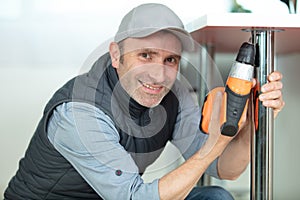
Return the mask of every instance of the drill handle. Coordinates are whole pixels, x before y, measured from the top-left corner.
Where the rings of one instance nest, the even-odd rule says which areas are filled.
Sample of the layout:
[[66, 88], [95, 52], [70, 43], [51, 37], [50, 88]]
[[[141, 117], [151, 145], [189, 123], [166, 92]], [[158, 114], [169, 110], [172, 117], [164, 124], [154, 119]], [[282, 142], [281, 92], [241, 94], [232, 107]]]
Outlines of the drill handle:
[[226, 117], [221, 127], [221, 134], [228, 136], [234, 136], [237, 132], [240, 126], [241, 121], [241, 117], [244, 112], [246, 112], [246, 105], [248, 101], [250, 94], [251, 93], [249, 93], [245, 95], [241, 95], [234, 92], [227, 86], [226, 85], [225, 92], [227, 96], [226, 103]]

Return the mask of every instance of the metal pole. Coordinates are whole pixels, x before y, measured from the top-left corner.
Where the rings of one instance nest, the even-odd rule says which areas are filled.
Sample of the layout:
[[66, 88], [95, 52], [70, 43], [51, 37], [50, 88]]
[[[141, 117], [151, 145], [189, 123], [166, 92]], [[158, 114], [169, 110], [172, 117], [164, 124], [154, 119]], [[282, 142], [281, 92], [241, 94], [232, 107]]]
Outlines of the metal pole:
[[[204, 101], [206, 95], [208, 91], [212, 89], [212, 85], [215, 85], [212, 83], [216, 80], [213, 80], [214, 74], [215, 73], [213, 69], [214, 69], [213, 63], [215, 54], [215, 49], [213, 45], [211, 44], [203, 44], [200, 49], [200, 71], [199, 80], [196, 82], [199, 84], [198, 89], [199, 87], [199, 92], [197, 92], [200, 105], [202, 105]], [[204, 86], [207, 86], [205, 89]]]
[[261, 102], [257, 100], [260, 89], [263, 84], [267, 83], [267, 77], [270, 73], [274, 71], [274, 30], [266, 29], [268, 30], [252, 30], [252, 39], [254, 44], [258, 44], [257, 53], [259, 56], [259, 60], [258, 67], [256, 67], [256, 73], [255, 73], [257, 84], [258, 89], [258, 93], [254, 95], [254, 101], [256, 104], [255, 119], [256, 123], [255, 133], [252, 138], [251, 157], [251, 200], [271, 200], [273, 193], [273, 126], [274, 128], [273, 119], [273, 110], [269, 108], [264, 107]]

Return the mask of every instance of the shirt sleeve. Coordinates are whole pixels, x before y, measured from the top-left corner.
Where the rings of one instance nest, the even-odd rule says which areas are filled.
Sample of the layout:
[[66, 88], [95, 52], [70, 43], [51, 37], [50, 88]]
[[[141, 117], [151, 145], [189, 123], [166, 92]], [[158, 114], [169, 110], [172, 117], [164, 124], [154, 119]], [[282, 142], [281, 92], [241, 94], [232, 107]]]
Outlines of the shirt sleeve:
[[95, 191], [103, 198], [112, 200], [121, 198], [124, 199], [143, 199], [146, 195], [147, 199], [154, 200], [159, 199], [158, 186], [158, 180], [148, 183], [144, 183], [138, 172], [138, 169], [134, 161], [127, 151], [119, 144], [119, 135], [111, 119], [99, 109], [89, 104], [76, 102], [70, 102], [59, 105], [54, 111], [50, 119], [47, 130], [49, 140], [60, 153], [64, 156]]
[[[207, 139], [208, 135], [202, 132], [199, 127], [201, 119], [201, 109], [187, 90], [178, 87], [175, 92], [179, 95], [177, 97], [179, 100], [180, 106], [178, 115], [174, 130], [172, 142], [179, 150], [184, 158], [184, 159], [188, 159], [194, 154], [203, 146]], [[208, 168], [205, 173], [210, 175], [216, 178], [219, 178], [217, 170], [217, 166], [218, 158], [213, 162], [212, 162]]]

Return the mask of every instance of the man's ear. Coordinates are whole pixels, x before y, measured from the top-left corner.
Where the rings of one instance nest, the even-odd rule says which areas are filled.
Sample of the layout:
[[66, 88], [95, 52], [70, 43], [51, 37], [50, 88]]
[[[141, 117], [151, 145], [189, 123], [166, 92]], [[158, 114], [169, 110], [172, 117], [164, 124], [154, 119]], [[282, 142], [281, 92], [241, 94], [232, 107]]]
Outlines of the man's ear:
[[120, 52], [119, 45], [117, 43], [113, 42], [111, 43], [110, 44], [109, 50], [112, 63], [112, 66], [117, 69], [119, 66], [120, 56]]

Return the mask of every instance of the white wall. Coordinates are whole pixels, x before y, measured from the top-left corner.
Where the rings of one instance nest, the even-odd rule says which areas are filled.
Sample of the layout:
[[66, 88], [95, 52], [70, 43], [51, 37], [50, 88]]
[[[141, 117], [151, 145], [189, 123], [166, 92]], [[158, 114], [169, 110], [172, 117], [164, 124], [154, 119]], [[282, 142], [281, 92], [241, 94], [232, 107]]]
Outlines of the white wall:
[[280, 114], [275, 124], [275, 130], [274, 171], [274, 198], [279, 200], [284, 199], [299, 199], [300, 193], [298, 182], [300, 178], [299, 170], [300, 162], [299, 156], [300, 148], [299, 120], [300, 106], [299, 108], [300, 90], [300, 81], [299, 77], [300, 73], [300, 52], [295, 54], [279, 56], [278, 61], [279, 70], [283, 72], [284, 76], [283, 82], [284, 84], [283, 94], [285, 98], [286, 105]]

